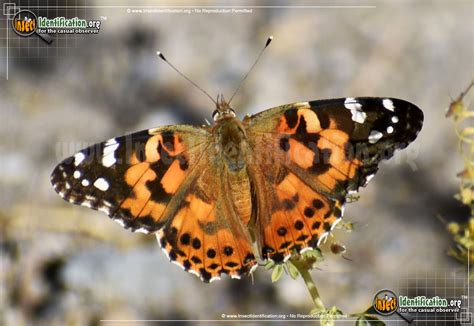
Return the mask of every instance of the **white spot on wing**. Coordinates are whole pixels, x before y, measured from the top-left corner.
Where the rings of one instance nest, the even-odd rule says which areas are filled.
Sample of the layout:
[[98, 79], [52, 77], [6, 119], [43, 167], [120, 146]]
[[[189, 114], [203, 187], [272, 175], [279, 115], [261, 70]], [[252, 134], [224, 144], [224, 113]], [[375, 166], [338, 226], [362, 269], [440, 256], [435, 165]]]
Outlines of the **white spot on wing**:
[[390, 127], [387, 127], [387, 133], [389, 134], [393, 133], [394, 129], [392, 126], [388, 126]]
[[90, 185], [90, 183], [87, 179], [83, 179], [81, 183], [82, 185], [82, 186], [86, 187]]
[[354, 110], [356, 111], [352, 111], [352, 120], [358, 123], [363, 124], [365, 121], [366, 117], [366, 113], [362, 111]]
[[112, 138], [110, 139], [105, 142], [105, 146], [108, 147], [106, 146], [117, 144], [117, 142], [115, 138]]
[[389, 99], [385, 99], [382, 101], [383, 105], [387, 110], [394, 111], [394, 108], [393, 101]]
[[116, 161], [114, 154], [115, 153], [111, 153], [111, 155], [105, 156], [102, 159], [102, 165], [105, 167], [110, 167], [114, 165]]
[[372, 130], [368, 138], [369, 142], [373, 144], [375, 143], [383, 137], [383, 134], [381, 132], [374, 130]]
[[137, 229], [133, 232], [138, 232], [147, 234], [150, 232], [146, 229], [144, 228], [141, 228]]
[[73, 176], [75, 179], [79, 179], [81, 175], [81, 172], [77, 170], [75, 172], [74, 170]]
[[85, 155], [81, 152], [74, 154], [74, 165], [77, 166], [85, 159]]
[[116, 160], [115, 156], [115, 152], [119, 146], [120, 145], [116, 142], [115, 138], [108, 140], [105, 144], [103, 151], [102, 165], [106, 167], [110, 167], [115, 164]]
[[399, 122], [399, 118], [397, 116], [393, 116], [391, 120], [393, 123], [398, 123]]
[[109, 187], [109, 183], [103, 178], [99, 178], [94, 182], [94, 186], [98, 189], [102, 191], [106, 191]]
[[104, 205], [108, 207], [112, 207], [112, 203], [108, 202], [110, 201], [103, 200], [102, 204], [103, 202], [103, 206]]
[[175, 260], [171, 260], [172, 263], [178, 266], [183, 270], [185, 270], [185, 268], [182, 264]]
[[192, 269], [189, 269], [188, 272], [198, 277], [200, 277], [200, 274], [196, 271]]
[[[211, 283], [216, 280], [220, 280], [220, 277], [219, 276], [216, 276], [212, 277], [209, 281], [209, 283]], [[200, 279], [204, 281], [204, 279], [202, 278]]]
[[353, 98], [346, 98], [344, 104], [345, 108], [351, 111], [353, 121], [361, 124], [364, 123], [367, 116], [365, 112], [363, 112], [362, 107], [362, 106], [358, 101]]
[[85, 201], [79, 204], [82, 206], [86, 206], [84, 207], [92, 208], [92, 203], [89, 201]]
[[[113, 219], [113, 221], [114, 221], [123, 227], [125, 227], [125, 225], [123, 221], [119, 219]], [[157, 236], [158, 241], [159, 243], [159, 239]]]
[[108, 215], [110, 214], [110, 209], [108, 207], [102, 206], [103, 207], [99, 207], [98, 210], [104, 212]]

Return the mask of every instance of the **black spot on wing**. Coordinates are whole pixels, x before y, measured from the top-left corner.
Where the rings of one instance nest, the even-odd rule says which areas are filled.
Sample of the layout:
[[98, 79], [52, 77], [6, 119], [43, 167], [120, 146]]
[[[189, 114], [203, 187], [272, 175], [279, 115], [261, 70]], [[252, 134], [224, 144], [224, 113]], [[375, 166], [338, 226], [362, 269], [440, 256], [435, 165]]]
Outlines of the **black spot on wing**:
[[277, 230], [277, 234], [280, 236], [285, 236], [287, 232], [287, 229], [285, 227], [281, 227]]
[[332, 167], [330, 163], [329, 162], [330, 157], [332, 153], [331, 149], [323, 149], [319, 150], [316, 150], [315, 153], [312, 166], [310, 168], [309, 166], [309, 171], [316, 174], [322, 174], [326, 172]]
[[305, 119], [304, 116], [300, 116], [298, 126], [296, 130], [297, 135], [298, 134], [302, 134], [307, 133], [307, 124]]
[[278, 263], [283, 263], [284, 259], [284, 255], [281, 253], [278, 253], [271, 255], [270, 259], [271, 258], [275, 263], [280, 264]]
[[171, 165], [175, 158], [168, 153], [163, 147], [161, 143], [158, 144], [158, 151], [160, 155], [160, 160], [150, 165], [150, 169], [154, 171], [157, 177], [153, 180], [146, 181], [146, 187], [150, 190], [151, 194], [150, 199], [156, 202], [161, 203], [167, 203], [171, 199], [173, 194], [167, 193], [162, 184], [161, 185], [161, 180], [164, 175]]
[[300, 230], [302, 230], [304, 228], [304, 224], [301, 220], [297, 220], [299, 221], [296, 221], [294, 225], [295, 229]]
[[226, 267], [233, 268], [238, 266], [240, 264], [233, 262], [227, 262], [225, 265]]
[[291, 210], [295, 207], [295, 203], [290, 199], [284, 199], [282, 202], [282, 206], [284, 210]]
[[212, 276], [212, 274], [208, 272], [203, 268], [200, 268], [200, 273], [202, 278], [204, 282], [209, 282]]
[[293, 109], [295, 108], [286, 110], [284, 114], [288, 127], [292, 129], [296, 126], [298, 122], [298, 118], [297, 109]]
[[223, 253], [227, 256], [229, 256], [233, 254], [233, 252], [234, 252], [232, 247], [228, 246], [226, 246], [223, 251]]
[[319, 199], [314, 199], [312, 203], [313, 207], [317, 209], [320, 209], [324, 207], [324, 203]]
[[213, 249], [208, 249], [206, 254], [208, 258], [212, 258], [211, 259], [215, 257], [216, 255], [216, 251]]
[[315, 212], [315, 210], [314, 209], [310, 207], [306, 207], [304, 210], [304, 215], [309, 218], [313, 217]]
[[198, 238], [194, 238], [192, 244], [193, 248], [196, 249], [196, 250], [201, 248], [201, 242]]
[[329, 115], [325, 112], [317, 112], [317, 111], [315, 112], [317, 116], [320, 123], [320, 125], [322, 129], [326, 129], [329, 128], [330, 124], [330, 122]]

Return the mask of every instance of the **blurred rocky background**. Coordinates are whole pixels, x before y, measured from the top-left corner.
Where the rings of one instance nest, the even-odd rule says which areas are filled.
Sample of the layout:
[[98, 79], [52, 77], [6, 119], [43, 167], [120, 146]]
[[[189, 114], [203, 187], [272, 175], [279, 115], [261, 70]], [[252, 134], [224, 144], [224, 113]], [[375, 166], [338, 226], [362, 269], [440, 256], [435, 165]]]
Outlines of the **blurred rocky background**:
[[268, 272], [261, 268], [251, 277], [238, 281], [226, 279], [207, 285], [167, 261], [152, 235], [130, 233], [100, 213], [64, 202], [53, 190], [48, 177], [57, 162], [86, 146], [125, 133], [173, 123], [203, 123], [212, 116], [213, 103], [156, 57], [157, 49], [186, 74], [214, 96], [222, 92], [229, 98], [270, 34], [274, 41], [233, 102], [239, 116], [295, 101], [337, 97], [380, 96], [400, 97], [416, 104], [425, 112], [425, 123], [417, 141], [390, 161], [383, 163], [377, 176], [361, 194], [360, 200], [346, 207], [345, 219], [355, 223], [353, 232], [337, 230], [329, 243], [336, 241], [347, 246], [346, 259], [324, 250], [326, 259], [312, 272], [324, 303], [348, 313], [366, 310], [378, 290], [386, 288], [406, 294], [460, 296], [468, 287], [462, 265], [446, 255], [451, 239], [440, 219], [462, 221], [466, 220], [470, 211], [453, 198], [459, 184], [455, 174], [463, 168], [452, 123], [444, 117], [450, 101], [464, 89], [474, 76], [474, 3], [470, 1], [330, 1], [290, 2], [295, 5], [316, 7], [284, 8], [286, 1], [252, 3], [272, 8], [251, 7], [251, 2], [235, 1], [178, 2], [182, 6], [249, 6], [250, 13], [192, 13], [139, 12], [135, 10], [178, 3], [151, 1], [127, 1], [72, 1], [60, 0], [46, 2], [8, 0], [41, 16], [63, 16], [102, 20], [100, 34], [57, 36], [49, 47], [37, 37], [21, 38], [10, 29], [4, 15], [0, 18], [0, 315], [2, 325], [99, 325], [101, 320], [160, 319], [220, 320], [222, 314], [257, 314], [308, 313], [313, 306], [303, 282], [286, 276], [273, 285]]

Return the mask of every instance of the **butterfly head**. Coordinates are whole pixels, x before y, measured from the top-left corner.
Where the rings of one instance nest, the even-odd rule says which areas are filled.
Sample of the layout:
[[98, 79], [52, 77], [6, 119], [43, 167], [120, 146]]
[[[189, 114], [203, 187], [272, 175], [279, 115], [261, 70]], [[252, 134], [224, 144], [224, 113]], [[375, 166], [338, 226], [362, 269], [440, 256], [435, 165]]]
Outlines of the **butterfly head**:
[[229, 103], [225, 100], [223, 95], [222, 94], [217, 96], [216, 107], [212, 115], [214, 121], [216, 122], [222, 120], [222, 119], [235, 118], [235, 111], [230, 107]]

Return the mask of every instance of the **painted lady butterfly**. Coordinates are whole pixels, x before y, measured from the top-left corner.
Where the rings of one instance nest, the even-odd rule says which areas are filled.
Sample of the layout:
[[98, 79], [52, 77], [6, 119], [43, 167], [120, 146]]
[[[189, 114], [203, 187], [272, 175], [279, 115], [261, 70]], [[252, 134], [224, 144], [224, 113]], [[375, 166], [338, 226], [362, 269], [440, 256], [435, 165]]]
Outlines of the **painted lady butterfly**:
[[415, 139], [422, 126], [424, 114], [417, 106], [403, 100], [391, 98], [349, 98], [311, 101], [279, 106], [239, 120], [227, 102], [221, 97], [213, 114], [214, 126], [175, 125], [155, 128], [108, 140], [84, 149], [60, 163], [52, 173], [51, 181], [58, 194], [69, 202], [103, 211], [124, 227], [139, 232], [156, 233], [159, 243], [169, 259], [207, 282], [218, 279], [223, 272], [233, 278], [250, 273], [257, 265], [253, 243], [257, 243], [259, 257], [282, 263], [293, 253], [317, 247], [341, 219], [346, 196], [364, 186], [376, 173], [380, 161], [391, 157], [396, 149], [404, 148]]

